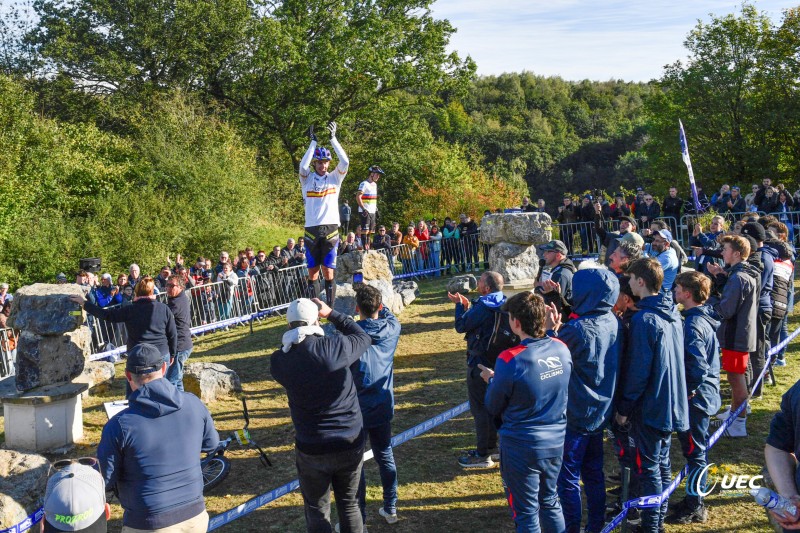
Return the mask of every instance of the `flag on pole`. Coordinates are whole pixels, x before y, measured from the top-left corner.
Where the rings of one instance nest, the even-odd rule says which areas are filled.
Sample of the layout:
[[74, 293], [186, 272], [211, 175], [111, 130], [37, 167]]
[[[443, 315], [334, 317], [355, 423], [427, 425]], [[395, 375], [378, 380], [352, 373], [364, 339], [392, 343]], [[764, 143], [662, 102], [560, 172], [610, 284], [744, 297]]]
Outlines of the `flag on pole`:
[[696, 186], [692, 167], [689, 152], [688, 145], [682, 121], [679, 118], [680, 140], [682, 158], [687, 167], [694, 204], [695, 210], [698, 215], [702, 210], [699, 200]]

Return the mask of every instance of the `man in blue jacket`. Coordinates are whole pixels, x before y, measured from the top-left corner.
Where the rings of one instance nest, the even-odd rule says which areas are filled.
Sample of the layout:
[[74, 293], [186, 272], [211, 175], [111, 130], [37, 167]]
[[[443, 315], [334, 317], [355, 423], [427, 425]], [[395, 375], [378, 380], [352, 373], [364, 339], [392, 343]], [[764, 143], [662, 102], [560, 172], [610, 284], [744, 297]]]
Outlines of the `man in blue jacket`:
[[97, 452], [100, 469], [106, 484], [106, 490], [114, 492], [124, 509], [123, 528], [133, 528], [138, 531], [168, 530], [173, 531], [206, 531], [209, 518], [205, 508], [200, 453], [215, 450], [219, 442], [219, 437], [208, 410], [195, 395], [179, 391], [164, 378], [168, 366], [158, 346], [147, 343], [139, 343], [128, 351], [125, 373], [126, 379], [133, 391], [130, 395], [128, 408], [111, 418], [103, 429]]
[[612, 415], [612, 403], [619, 370], [622, 339], [621, 324], [612, 311], [619, 295], [620, 286], [616, 275], [611, 270], [592, 268], [576, 272], [573, 279], [573, 319], [558, 330], [559, 323], [554, 324], [559, 340], [565, 343], [570, 352], [573, 364], [569, 385], [567, 412], [567, 426], [562, 466], [558, 479], [558, 493], [562, 504], [567, 533], [581, 532], [582, 511], [580, 483], [582, 479], [587, 499], [588, 521], [585, 529], [586, 533], [602, 531], [605, 521], [605, 479], [603, 471], [603, 432]]
[[[358, 504], [357, 493], [361, 473], [364, 448], [363, 422], [356, 389], [350, 368], [370, 347], [372, 340], [349, 316], [333, 310], [320, 300], [302, 298], [291, 302], [286, 315], [290, 328], [282, 337], [282, 348], [273, 353], [270, 359], [271, 373], [275, 380], [286, 388], [291, 416], [295, 430], [295, 454], [301, 492], [303, 497], [308, 533], [330, 532], [330, 488], [333, 487], [342, 533], [362, 533], [363, 523]], [[326, 335], [319, 324], [319, 318], [327, 318], [342, 335]]]
[[721, 405], [720, 390], [720, 349], [716, 334], [720, 322], [712, 308], [704, 304], [710, 295], [711, 281], [706, 275], [694, 271], [680, 274], [676, 279], [675, 298], [677, 303], [683, 305], [684, 327], [684, 360], [689, 407], [689, 430], [678, 434], [684, 455], [689, 466], [689, 473], [687, 477], [687, 496], [678, 504], [669, 520], [673, 523], [686, 524], [694, 522], [706, 522], [708, 514], [701, 494], [705, 487], [705, 477], [700, 477], [707, 463], [706, 454], [710, 417], [718, 411]]
[[[391, 444], [392, 431], [391, 422], [394, 413], [393, 368], [394, 357], [401, 330], [400, 322], [389, 310], [383, 306], [381, 292], [372, 286], [367, 285], [356, 292], [357, 310], [362, 319], [356, 322], [372, 339], [372, 346], [350, 367], [358, 394], [358, 399], [363, 419], [364, 428], [368, 434], [375, 460], [378, 465], [383, 489], [383, 504], [378, 513], [390, 524], [396, 523], [398, 519], [396, 514], [397, 496], [397, 472]], [[358, 496], [362, 517], [366, 523], [366, 479], [362, 467]]]
[[[509, 299], [506, 306], [512, 331], [522, 340], [520, 345], [502, 352], [498, 357], [494, 371], [480, 364], [481, 375], [488, 385], [485, 401], [488, 412], [503, 419], [501, 427], [500, 468], [502, 479], [518, 533], [564, 532], [564, 522], [556, 488], [557, 480], [561, 466], [567, 420], [567, 397], [572, 365], [570, 354], [563, 342], [545, 335], [545, 327], [548, 311], [541, 296], [528, 292], [522, 292]], [[557, 316], [557, 311], [552, 308], [551, 314]]]
[[502, 292], [504, 281], [501, 274], [491, 271], [485, 271], [478, 280], [477, 290], [480, 296], [471, 302], [459, 293], [453, 294], [448, 293], [448, 298], [455, 303], [455, 328], [458, 333], [464, 333], [467, 344], [467, 387], [471, 413], [474, 419], [476, 435], [476, 449], [465, 452], [459, 459], [459, 464], [465, 468], [486, 468], [494, 465], [493, 455], [497, 456], [497, 431], [492, 419], [487, 412], [484, 403], [486, 385], [480, 374], [479, 364], [491, 366], [485, 357], [493, 329], [495, 313], [501, 312], [501, 307], [506, 300]]
[[[639, 310], [631, 321], [631, 342], [628, 348], [630, 363], [626, 371], [621, 397], [617, 405], [616, 423], [624, 427], [630, 420], [630, 433], [636, 449], [640, 494], [645, 495], [660, 494], [671, 482], [670, 459], [669, 455], [671, 432], [688, 430], [687, 394], [683, 358], [683, 331], [680, 316], [674, 306], [670, 295], [660, 294], [663, 278], [663, 270], [657, 259], [643, 258], [631, 263], [628, 269], [631, 290], [640, 300], [637, 305]], [[642, 518], [641, 531], [656, 533], [663, 527], [667, 504], [665, 499], [660, 507], [644, 509], [641, 514]]]

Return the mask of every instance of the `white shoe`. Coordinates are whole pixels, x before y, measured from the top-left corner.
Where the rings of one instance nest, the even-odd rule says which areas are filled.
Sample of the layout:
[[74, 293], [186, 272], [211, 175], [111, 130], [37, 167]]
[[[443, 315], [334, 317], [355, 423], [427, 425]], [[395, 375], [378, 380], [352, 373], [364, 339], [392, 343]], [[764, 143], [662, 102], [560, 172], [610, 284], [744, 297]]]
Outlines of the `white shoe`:
[[[719, 420], [727, 420], [727, 419], [730, 415], [731, 408], [729, 405], [725, 410], [714, 416]], [[745, 410], [747, 415], [751, 414], [751, 407], [750, 402], [748, 402]]]
[[399, 519], [398, 518], [396, 513], [391, 514], [387, 512], [381, 507], [378, 512], [379, 512], [380, 516], [384, 517], [384, 518], [388, 524], [392, 524], [397, 523]]
[[737, 438], [747, 437], [746, 424], [746, 418], [737, 417], [725, 431], [722, 435], [726, 437]]

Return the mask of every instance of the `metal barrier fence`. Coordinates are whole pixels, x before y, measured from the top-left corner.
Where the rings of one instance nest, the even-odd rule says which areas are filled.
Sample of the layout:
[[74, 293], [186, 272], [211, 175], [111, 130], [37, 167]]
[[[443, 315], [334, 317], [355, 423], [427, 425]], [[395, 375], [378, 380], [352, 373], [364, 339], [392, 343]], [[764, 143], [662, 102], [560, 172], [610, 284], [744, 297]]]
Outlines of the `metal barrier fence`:
[[488, 268], [488, 254], [491, 246], [480, 242], [478, 234], [471, 234], [460, 238], [443, 238], [439, 240], [430, 240], [420, 241], [417, 247], [407, 244], [402, 244], [386, 249], [375, 250], [386, 256], [395, 279], [438, 277], [451, 273], [481, 271]]
[[0, 329], [0, 379], [15, 374], [15, 360], [16, 356], [17, 336], [12, 328]]

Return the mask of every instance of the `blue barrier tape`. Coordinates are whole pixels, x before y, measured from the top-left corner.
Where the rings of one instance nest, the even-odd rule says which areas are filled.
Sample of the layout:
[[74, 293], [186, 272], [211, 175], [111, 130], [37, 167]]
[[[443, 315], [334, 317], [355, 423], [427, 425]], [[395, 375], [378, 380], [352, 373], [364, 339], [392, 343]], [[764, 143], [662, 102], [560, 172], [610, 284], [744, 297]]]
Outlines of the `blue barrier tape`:
[[29, 515], [21, 522], [7, 529], [0, 530], [0, 533], [24, 533], [30, 529], [39, 522], [40, 522], [44, 515], [43, 506], [33, 513]]
[[[234, 508], [214, 516], [209, 521], [208, 531], [212, 531], [248, 514], [257, 509], [299, 488], [299, 480], [294, 480], [284, 485], [254, 498]], [[464, 402], [393, 437], [391, 441], [393, 448], [400, 445], [467, 411], [470, 403]], [[365, 459], [372, 456], [367, 457], [365, 452]]]
[[[677, 488], [688, 473], [688, 466], [685, 466], [664, 491], [659, 495], [654, 495], [637, 498], [624, 502], [622, 511], [611, 520], [604, 528], [601, 533], [609, 533], [621, 525], [630, 508], [651, 508], [660, 506]], [[764, 368], [754, 384], [753, 389], [760, 385], [770, 368], [773, 356], [783, 349], [800, 334], [800, 328], [798, 328], [784, 340], [768, 351], [766, 355], [766, 363]], [[710, 450], [723, 435], [726, 430], [746, 407], [750, 398], [744, 402], [721, 424], [719, 428], [709, 439], [706, 451]]]

